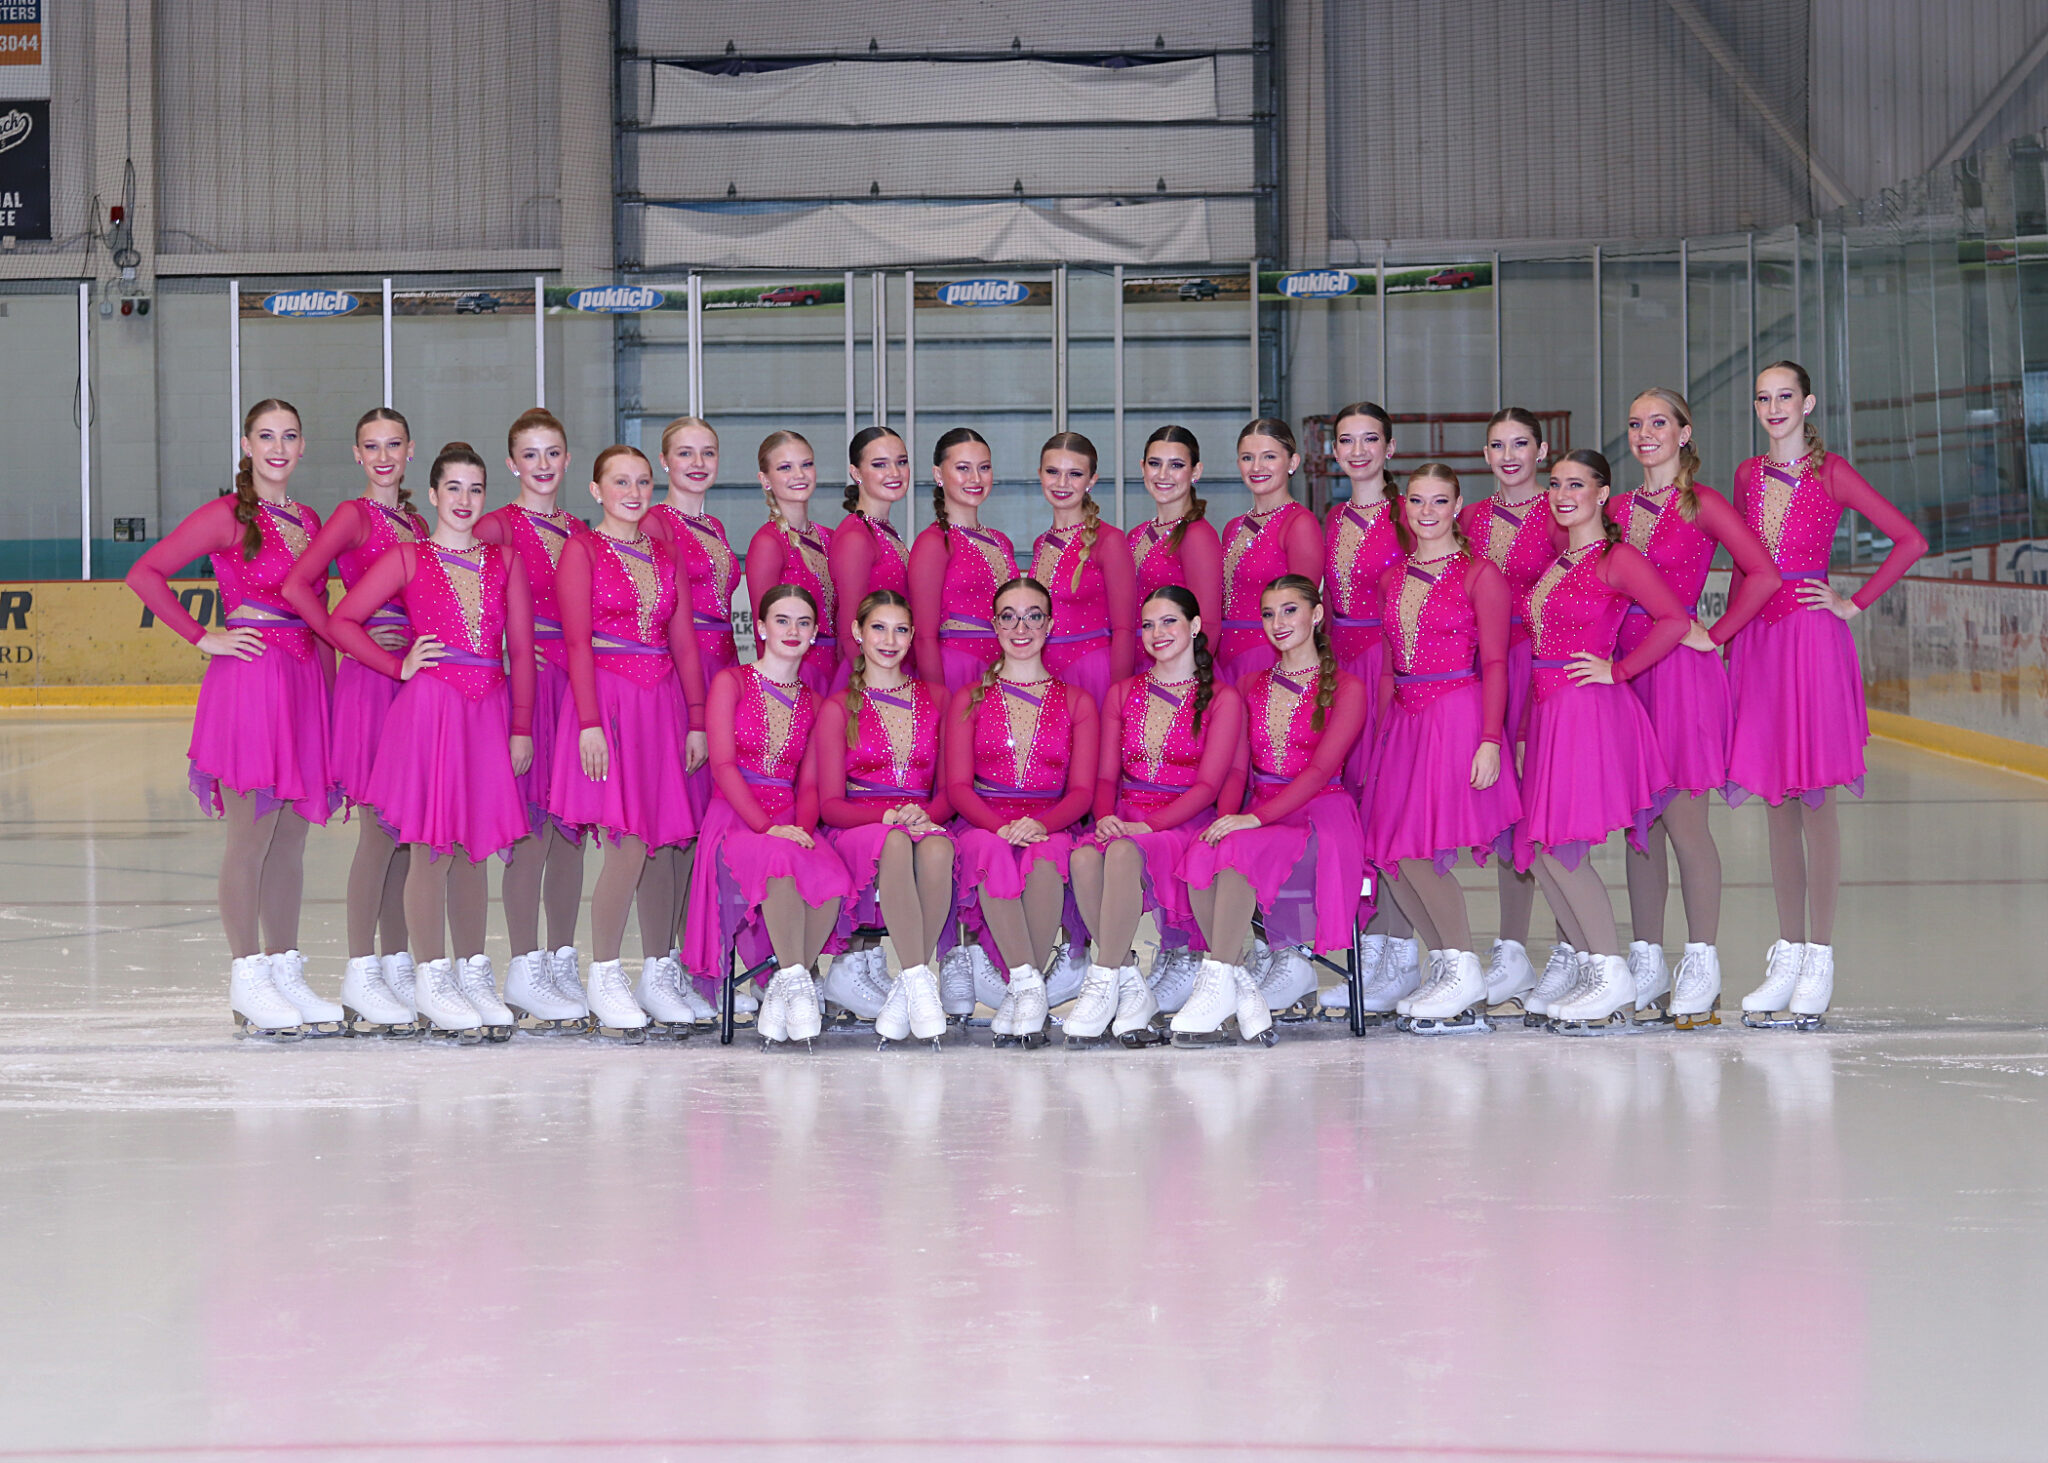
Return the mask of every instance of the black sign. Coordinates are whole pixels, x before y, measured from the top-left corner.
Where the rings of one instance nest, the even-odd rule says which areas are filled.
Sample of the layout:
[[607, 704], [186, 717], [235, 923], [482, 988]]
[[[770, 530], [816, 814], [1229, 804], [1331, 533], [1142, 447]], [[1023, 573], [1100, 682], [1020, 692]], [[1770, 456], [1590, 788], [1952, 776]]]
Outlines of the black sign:
[[48, 240], [51, 236], [50, 205], [51, 194], [49, 124], [50, 103], [45, 100], [0, 100], [0, 234], [31, 240]]

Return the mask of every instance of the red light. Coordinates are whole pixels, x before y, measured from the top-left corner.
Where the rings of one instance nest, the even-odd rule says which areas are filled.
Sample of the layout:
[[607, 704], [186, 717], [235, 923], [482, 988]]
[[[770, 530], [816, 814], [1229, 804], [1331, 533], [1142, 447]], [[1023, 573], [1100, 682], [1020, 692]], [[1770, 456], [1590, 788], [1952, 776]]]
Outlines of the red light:
[[121, 315], [128, 316], [133, 313], [134, 303], [132, 300], [123, 300], [121, 306]]
[[125, 207], [117, 204], [110, 207], [110, 219], [113, 224], [119, 224], [125, 220]]

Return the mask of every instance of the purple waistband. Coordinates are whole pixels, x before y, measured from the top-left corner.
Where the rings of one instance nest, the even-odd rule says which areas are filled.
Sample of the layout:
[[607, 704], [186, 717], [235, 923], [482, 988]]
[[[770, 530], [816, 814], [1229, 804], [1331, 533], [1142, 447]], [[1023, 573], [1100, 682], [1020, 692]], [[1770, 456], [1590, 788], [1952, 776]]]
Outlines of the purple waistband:
[[1475, 678], [1479, 673], [1473, 669], [1468, 667], [1460, 669], [1433, 673], [1397, 674], [1394, 678], [1397, 685], [1437, 682], [1448, 682]]
[[383, 628], [394, 627], [410, 628], [410, 619], [404, 612], [391, 612], [379, 611], [362, 622], [366, 628], [375, 627]]
[[[1626, 610], [1626, 614], [1649, 615], [1651, 612], [1639, 604], [1631, 603]], [[1685, 611], [1688, 617], [1692, 618], [1697, 616], [1697, 604], [1685, 607]]]
[[1098, 639], [1108, 642], [1111, 633], [1107, 628], [1103, 629], [1048, 635], [1047, 644], [1060, 645], [1080, 643]]
[[908, 798], [924, 798], [931, 795], [922, 789], [913, 789], [849, 775], [846, 780], [847, 786], [846, 796], [851, 799]]
[[974, 784], [976, 791], [984, 796], [1008, 799], [1022, 799], [1038, 801], [1055, 801], [1064, 795], [1064, 789], [1033, 790], [992, 783], [977, 777]]
[[543, 616], [534, 615], [534, 637], [536, 641], [545, 640], [559, 640], [563, 638], [563, 631], [560, 621]]
[[793, 779], [775, 777], [741, 768], [742, 779], [749, 785], [789, 789], [794, 787]]
[[1239, 619], [1235, 620], [1226, 618], [1222, 622], [1222, 629], [1263, 629], [1263, 621], [1258, 619], [1250, 620]]
[[1555, 669], [1563, 669], [1571, 666], [1577, 662], [1566, 657], [1565, 659], [1532, 659], [1531, 664], [1532, 668]]
[[595, 632], [592, 637], [593, 649], [597, 654], [631, 655], [668, 655], [667, 646], [651, 646], [605, 632]]
[[1798, 571], [1780, 570], [1781, 580], [1826, 580], [1830, 571]]
[[1512, 625], [1526, 624], [1525, 617], [1518, 614], [1511, 614], [1508, 622]]
[[733, 628], [730, 618], [692, 611], [692, 624], [694, 629], [731, 632]]
[[247, 617], [238, 612], [228, 615], [225, 624], [231, 628], [245, 628], [295, 630], [307, 629], [304, 619], [295, 615], [287, 615], [256, 617]]
[[1377, 628], [1382, 626], [1383, 620], [1379, 618], [1358, 618], [1337, 616], [1332, 618], [1329, 622], [1332, 626], [1342, 628]]
[[1178, 795], [1190, 791], [1189, 787], [1162, 783], [1139, 778], [1127, 774], [1120, 776], [1119, 785], [1121, 791], [1129, 791], [1159, 793]]
[[435, 664], [504, 669], [500, 658], [483, 656], [469, 651], [447, 646], [444, 642], [441, 648], [443, 652]]

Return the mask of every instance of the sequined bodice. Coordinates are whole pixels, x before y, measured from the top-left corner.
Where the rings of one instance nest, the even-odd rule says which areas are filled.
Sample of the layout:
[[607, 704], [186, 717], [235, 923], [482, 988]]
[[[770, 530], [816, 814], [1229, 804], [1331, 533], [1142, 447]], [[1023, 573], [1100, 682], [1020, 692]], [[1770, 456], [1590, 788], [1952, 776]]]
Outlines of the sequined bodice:
[[845, 768], [849, 795], [870, 797], [890, 790], [923, 799], [934, 795], [938, 773], [939, 726], [943, 710], [939, 695], [923, 682], [913, 680], [891, 691], [869, 689], [857, 697], [848, 692], [849, 711], [858, 705], [858, 725], [855, 744], [846, 754]]
[[1397, 677], [1441, 676], [1446, 678], [1397, 683], [1397, 695], [1404, 710], [1417, 711], [1466, 681], [1450, 678], [1453, 673], [1475, 668], [1478, 640], [1477, 609], [1465, 589], [1465, 579], [1473, 560], [1460, 553], [1425, 565], [1406, 560], [1400, 571], [1399, 587], [1386, 606], [1390, 649]]
[[1311, 726], [1322, 672], [1318, 669], [1296, 676], [1284, 672], [1275, 666], [1246, 679], [1239, 688], [1245, 702], [1256, 802], [1259, 796], [1295, 778], [1306, 768], [1321, 741], [1322, 732]]
[[1162, 525], [1155, 519], [1148, 519], [1127, 536], [1137, 573], [1137, 584], [1140, 603], [1160, 587], [1171, 585], [1187, 585], [1187, 580], [1179, 549], [1169, 549], [1168, 545], [1179, 522]]
[[[678, 605], [676, 564], [670, 547], [644, 535], [637, 544], [625, 544], [599, 531], [588, 536], [592, 561], [592, 646], [607, 669], [642, 684], [655, 684], [674, 671], [674, 662], [667, 654], [669, 626]], [[661, 649], [662, 655], [637, 654], [626, 648], [634, 645]]]
[[502, 546], [483, 544], [463, 553], [427, 541], [419, 545], [416, 571], [401, 595], [416, 634], [432, 635], [452, 654], [424, 671], [455, 686], [474, 700], [504, 681], [503, 655], [510, 559]]
[[729, 622], [734, 588], [738, 578], [739, 561], [728, 542], [722, 522], [709, 514], [688, 515], [669, 503], [662, 503], [650, 510], [663, 516], [672, 528], [671, 547], [688, 580], [693, 617], [698, 622], [713, 620]]
[[1223, 536], [1224, 617], [1228, 622], [1246, 622], [1249, 634], [1256, 636], [1261, 594], [1271, 581], [1289, 571], [1284, 538], [1293, 515], [1309, 510], [1289, 501], [1267, 515], [1245, 514], [1231, 520]]
[[1481, 502], [1466, 528], [1476, 550], [1485, 553], [1502, 573], [1516, 602], [1515, 616], [1510, 628], [1510, 643], [1530, 639], [1530, 630], [1523, 620], [1521, 600], [1531, 585], [1549, 568], [1556, 556], [1552, 535], [1552, 520], [1546, 500], [1542, 495], [1518, 505], [1507, 505], [1498, 494]]
[[1122, 785], [1118, 803], [1140, 812], [1165, 805], [1196, 782], [1204, 743], [1192, 730], [1197, 682], [1165, 684], [1148, 675], [1132, 679], [1122, 709], [1120, 759]]
[[948, 620], [978, 621], [985, 626], [991, 615], [994, 592], [1003, 584], [1018, 576], [1013, 544], [1002, 532], [984, 527], [969, 528], [955, 525], [947, 532], [948, 556], [941, 597], [942, 609]]
[[423, 541], [431, 531], [421, 516], [390, 508], [367, 496], [356, 500], [359, 511], [370, 530], [362, 543], [337, 555], [336, 565], [345, 590], [353, 588], [374, 561], [397, 543]]
[[866, 591], [889, 590], [908, 597], [908, 550], [894, 527], [885, 519], [864, 518], [851, 514], [833, 532], [838, 533], [848, 532], [856, 523], [864, 525], [873, 541], [873, 553]]
[[224, 611], [230, 618], [245, 604], [292, 620], [292, 624], [261, 628], [266, 643], [280, 647], [297, 660], [307, 660], [313, 653], [313, 636], [291, 610], [282, 590], [284, 579], [305, 552], [321, 524], [318, 515], [308, 506], [287, 500], [283, 504], [259, 503], [257, 521], [263, 544], [255, 558], [244, 559], [242, 535], [238, 532], [233, 546], [210, 555]]
[[1675, 489], [1653, 494], [1639, 489], [1622, 495], [1610, 505], [1610, 512], [1622, 529], [1627, 542], [1649, 558], [1689, 612], [1694, 612], [1718, 545], [1696, 522], [1687, 522], [1678, 506], [1678, 494]]
[[1800, 584], [1825, 580], [1835, 536], [1844, 508], [1826, 488], [1810, 458], [1790, 468], [1758, 456], [1741, 464], [1734, 481], [1739, 505], [1748, 526], [1757, 534], [1774, 564], [1787, 577], [1758, 616], [1766, 623], [1774, 623], [1806, 608], [1800, 593]]
[[747, 665], [738, 672], [746, 677], [746, 687], [736, 701], [734, 733], [737, 764], [770, 817], [785, 815], [795, 802], [794, 785], [817, 715], [817, 697], [800, 682], [780, 683], [771, 681], [754, 665]]
[[560, 613], [555, 581], [562, 548], [572, 535], [590, 531], [583, 521], [559, 509], [543, 516], [514, 503], [504, 510], [514, 550], [518, 553], [525, 568], [533, 611], [540, 634], [535, 642], [544, 657], [559, 668], [566, 669], [566, 653], [559, 635]]
[[1064, 686], [1054, 678], [1027, 684], [998, 680], [976, 707], [973, 731], [975, 776], [993, 802], [1004, 792], [1057, 793], [1064, 790], [1072, 748], [1072, 720]]
[[1403, 556], [1394, 528], [1395, 506], [1383, 500], [1366, 504], [1343, 502], [1332, 507], [1325, 533], [1325, 605], [1333, 647], [1341, 662], [1353, 659], [1382, 637], [1382, 607], [1379, 602], [1378, 583], [1385, 570]]
[[834, 636], [836, 624], [836, 596], [827, 564], [831, 530], [816, 524], [808, 524], [800, 528], [786, 523], [779, 528], [786, 549], [782, 574], [783, 581], [801, 586], [811, 592], [819, 605], [818, 640], [828, 640]]
[[[1631, 600], [1605, 583], [1598, 572], [1607, 547], [1604, 542], [1559, 556], [1518, 601], [1534, 640], [1534, 657], [1539, 661], [1561, 661], [1583, 651], [1608, 659], [1614, 656], [1622, 620]], [[1562, 667], [1537, 665], [1534, 680], [1539, 700], [1572, 683]]]
[[1107, 634], [1109, 627], [1107, 587], [1099, 553], [1093, 552], [1082, 562], [1084, 530], [1079, 525], [1063, 530], [1049, 530], [1035, 540], [1031, 573], [1054, 597], [1053, 634], [1062, 638], [1082, 634]]

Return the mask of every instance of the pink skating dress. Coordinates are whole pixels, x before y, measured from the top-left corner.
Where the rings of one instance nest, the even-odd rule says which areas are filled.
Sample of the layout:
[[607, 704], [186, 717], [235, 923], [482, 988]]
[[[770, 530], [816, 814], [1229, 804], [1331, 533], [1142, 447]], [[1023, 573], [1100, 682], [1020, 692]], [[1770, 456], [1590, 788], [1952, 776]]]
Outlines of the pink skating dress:
[[[692, 620], [703, 682], [707, 688], [719, 672], [740, 662], [731, 615], [732, 594], [741, 577], [739, 559], [730, 546], [722, 522], [708, 513], [691, 515], [668, 503], [657, 504], [642, 522], [649, 535], [667, 541], [688, 577]], [[685, 776], [692, 814], [701, 826], [713, 792], [708, 763]]]
[[771, 518], [750, 540], [744, 566], [750, 605], [754, 609], [757, 656], [761, 651], [759, 606], [768, 590], [782, 583], [796, 584], [810, 592], [818, 604], [817, 635], [801, 663], [798, 675], [820, 700], [831, 692], [839, 666], [839, 609], [829, 562], [833, 530], [812, 522], [800, 528]]
[[910, 588], [919, 677], [952, 693], [975, 683], [1000, 657], [991, 617], [995, 590], [1019, 575], [1012, 541], [994, 528], [933, 525], [920, 532], [910, 554]]
[[[698, 830], [685, 779], [686, 734], [704, 726], [704, 695], [686, 574], [680, 572], [670, 546], [649, 536], [632, 545], [594, 531], [574, 538], [563, 551], [556, 581], [573, 694], [560, 715], [550, 787], [550, 811], [559, 822], [583, 833], [595, 828], [612, 843], [631, 836], [653, 849], [680, 846]], [[581, 764], [580, 732], [593, 726], [604, 730], [608, 755], [607, 775], [601, 782], [590, 779]]]
[[1047, 588], [1053, 599], [1051, 630], [1043, 657], [1047, 667], [1062, 683], [1083, 688], [1100, 707], [1112, 683], [1132, 675], [1138, 612], [1136, 573], [1127, 540], [1116, 526], [1098, 521], [1094, 546], [1086, 547], [1084, 526], [1048, 530], [1034, 541], [1031, 576]]
[[[345, 590], [354, 588], [371, 563], [396, 544], [424, 540], [431, 530], [420, 515], [385, 506], [371, 497], [342, 501], [321, 528], [282, 586], [288, 603], [314, 631], [328, 641], [325, 584], [329, 564], [338, 569]], [[330, 721], [329, 781], [350, 807], [365, 806], [364, 795], [385, 719], [401, 683], [345, 655], [337, 664]], [[393, 600], [365, 621], [370, 632], [396, 632], [408, 646], [413, 636], [402, 603]]]
[[[1641, 702], [1625, 684], [1669, 653], [1687, 631], [1689, 619], [1677, 597], [1639, 550], [1602, 541], [1559, 556], [1519, 602], [1532, 637], [1532, 695], [1521, 774], [1523, 814], [1513, 838], [1515, 867], [1527, 871], [1540, 849], [1575, 870], [1590, 848], [1621, 828], [1637, 846], [1668, 801], [1673, 785], [1658, 739]], [[1614, 662], [1615, 684], [1577, 684], [1568, 674], [1572, 656], [1584, 650], [1611, 659], [1629, 603], [1643, 604], [1653, 621], [1650, 633], [1634, 651]]]
[[1277, 663], [1277, 654], [1264, 634], [1260, 608], [1263, 592], [1275, 577], [1294, 572], [1319, 583], [1325, 558], [1322, 530], [1311, 509], [1291, 501], [1265, 514], [1248, 513], [1230, 520], [1222, 536], [1223, 614], [1220, 637], [1215, 636], [1217, 669], [1224, 679], [1242, 690], [1244, 679]]
[[[980, 908], [981, 897], [1020, 898], [1032, 867], [1049, 861], [1065, 882], [1077, 824], [1086, 817], [1094, 797], [1099, 751], [1098, 716], [1095, 701], [1082, 690], [1049, 677], [1029, 684], [1000, 680], [976, 700], [980, 684], [953, 694], [943, 735], [948, 796], [956, 813], [956, 908], [963, 927], [978, 931], [991, 946]], [[1048, 830], [1046, 839], [1017, 848], [999, 836], [998, 830], [1023, 817], [1035, 818]], [[1005, 952], [1004, 969], [1028, 959], [1026, 952]]]
[[1460, 525], [1476, 551], [1485, 555], [1505, 577], [1513, 605], [1507, 663], [1508, 686], [1504, 728], [1510, 750], [1525, 738], [1532, 677], [1533, 642], [1522, 612], [1522, 604], [1534, 582], [1554, 563], [1567, 539], [1549, 510], [1546, 494], [1540, 494], [1519, 503], [1508, 504], [1498, 493], [1469, 505], [1460, 516]]
[[706, 721], [716, 793], [701, 829], [692, 875], [682, 958], [693, 976], [716, 981], [728, 973], [733, 952], [749, 967], [773, 955], [761, 912], [771, 879], [790, 879], [803, 902], [814, 907], [849, 897], [853, 891], [844, 863], [822, 837], [809, 849], [767, 831], [774, 826], [793, 825], [815, 835], [819, 802], [814, 731], [819, 700], [803, 681], [771, 682], [755, 664], [721, 671], [707, 692]]
[[532, 831], [523, 795], [513, 771], [508, 738], [530, 734], [536, 680], [532, 608], [522, 560], [502, 546], [482, 544], [460, 553], [429, 542], [399, 545], [376, 562], [335, 608], [330, 631], [347, 652], [381, 675], [397, 678], [404, 659], [376, 645], [364, 625], [394, 598], [400, 598], [416, 635], [434, 635], [446, 653], [402, 685], [387, 716], [368, 784], [368, 800], [402, 843], [427, 846], [434, 858], [460, 847], [473, 864], [505, 851]]
[[1379, 582], [1389, 568], [1405, 559], [1394, 529], [1399, 505], [1383, 497], [1370, 503], [1344, 502], [1333, 505], [1323, 530], [1326, 556], [1322, 577], [1326, 626], [1339, 668], [1357, 677], [1367, 689], [1367, 723], [1344, 767], [1345, 785], [1369, 807], [1368, 774], [1378, 731], [1378, 688], [1385, 655]]
[[1884, 561], [1852, 598], [1862, 608], [1870, 606], [1926, 552], [1926, 538], [1843, 458], [1829, 453], [1817, 469], [1809, 457], [1790, 469], [1761, 457], [1743, 462], [1734, 479], [1735, 506], [1764, 545], [1783, 580], [1759, 613], [1731, 642], [1730, 673], [1735, 722], [1730, 748], [1728, 801], [1733, 805], [1754, 794], [1774, 806], [1791, 796], [1818, 807], [1829, 788], [1840, 786], [1862, 796], [1868, 723], [1860, 668], [1848, 623], [1829, 611], [1806, 608], [1798, 593], [1799, 584], [1826, 580], [1836, 529], [1844, 512], [1853, 508], [1893, 542]]
[[[1219, 643], [1223, 624], [1222, 551], [1220, 535], [1206, 519], [1182, 518], [1169, 525], [1148, 519], [1127, 536], [1136, 574], [1140, 613], [1145, 599], [1161, 586], [1178, 585], [1194, 593], [1212, 647]], [[1178, 544], [1173, 541], [1177, 526], [1182, 530]]]
[[[224, 792], [254, 798], [259, 817], [285, 805], [310, 822], [324, 825], [339, 801], [329, 778], [329, 654], [284, 596], [284, 581], [322, 526], [314, 509], [294, 502], [259, 505], [257, 520], [263, 543], [255, 558], [244, 558], [244, 527], [234, 516], [237, 498], [231, 493], [201, 507], [139, 558], [125, 580], [153, 615], [195, 645], [207, 632], [171, 591], [167, 577], [200, 556], [210, 556], [227, 627], [258, 629], [265, 651], [249, 661], [223, 655], [211, 658], [203, 673], [189, 749], [189, 787], [208, 814], [224, 814]], [[325, 595], [324, 572], [317, 588]]]
[[[848, 708], [857, 694], [849, 689], [834, 694], [821, 709], [816, 730], [821, 819], [825, 838], [846, 865], [854, 894], [843, 906], [833, 941], [840, 949], [855, 929], [882, 923], [876, 872], [888, 836], [901, 831], [913, 842], [952, 836], [945, 829], [953, 814], [942, 776], [940, 734], [947, 698], [928, 683], [912, 680], [892, 690], [867, 689], [858, 694], [855, 746], [847, 747]], [[907, 805], [921, 808], [937, 830], [914, 832], [881, 821], [888, 812]]]
[[[1156, 678], [1156, 670], [1117, 683], [1106, 700], [1093, 815], [1146, 823], [1150, 831], [1128, 836], [1142, 853], [1145, 906], [1160, 924], [1162, 935], [1177, 934], [1183, 944], [1200, 939], [1180, 865], [1190, 845], [1215, 817], [1217, 801], [1229, 777], [1231, 761], [1244, 734], [1244, 702], [1234, 689], [1216, 678], [1198, 731], [1195, 726], [1198, 681], [1167, 683]], [[1083, 845], [1105, 850], [1111, 842], [1097, 828], [1080, 840]]]
[[1260, 817], [1263, 826], [1232, 832], [1215, 845], [1197, 839], [1183, 856], [1179, 870], [1188, 888], [1208, 889], [1226, 869], [1245, 877], [1265, 914], [1266, 939], [1275, 947], [1306, 943], [1321, 952], [1350, 948], [1354, 923], [1369, 916], [1370, 902], [1363, 897], [1367, 861], [1357, 802], [1344, 788], [1340, 773], [1365, 720], [1366, 687], [1353, 676], [1337, 670], [1334, 697], [1320, 729], [1312, 725], [1323, 674], [1320, 667], [1295, 677], [1274, 666], [1251, 675], [1240, 687], [1248, 736], [1252, 793], [1248, 811]]
[[[519, 781], [533, 830], [537, 835], [547, 824], [556, 736], [570, 691], [555, 580], [561, 552], [571, 537], [590, 531], [582, 520], [560, 509], [543, 516], [513, 502], [482, 516], [476, 530], [477, 540], [514, 549], [522, 562], [532, 605], [535, 647], [541, 664], [537, 664], [533, 715], [534, 761]], [[565, 837], [577, 837], [573, 830], [560, 828]]]
[[[1639, 489], [1610, 498], [1606, 511], [1632, 546], [1644, 554], [1673, 590], [1690, 620], [1697, 618], [1699, 601], [1717, 546], [1727, 549], [1739, 572], [1726, 610], [1708, 630], [1717, 648], [1726, 643], [1763, 608], [1781, 581], [1760, 541], [1725, 498], [1711, 488], [1695, 485], [1699, 508], [1692, 522], [1684, 518], [1676, 488], [1649, 493]], [[1733, 715], [1727, 675], [1719, 653], [1694, 650], [1681, 644], [1628, 683], [1645, 706], [1677, 792], [1696, 794], [1726, 790]], [[1618, 647], [1625, 656], [1646, 640], [1652, 624], [1648, 610], [1631, 603], [1622, 624]]]
[[[1387, 790], [1363, 809], [1369, 861], [1396, 878], [1402, 860], [1429, 860], [1440, 873], [1448, 872], [1464, 849], [1481, 867], [1522, 814], [1514, 763], [1504, 749], [1507, 644], [1511, 599], [1504, 577], [1482, 556], [1460, 554], [1426, 565], [1404, 559], [1382, 575], [1378, 597], [1387, 618], [1387, 651], [1377, 689], [1381, 728], [1371, 785]], [[1472, 762], [1482, 742], [1503, 748], [1499, 777], [1489, 788], [1471, 787]]]
[[861, 654], [855, 619], [860, 604], [872, 591], [890, 590], [909, 598], [909, 550], [888, 519], [873, 519], [851, 510], [833, 529], [828, 554], [828, 566], [837, 606], [837, 632], [841, 658], [834, 676], [833, 691], [843, 690], [849, 683], [852, 667]]

